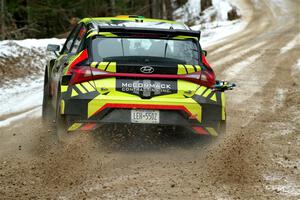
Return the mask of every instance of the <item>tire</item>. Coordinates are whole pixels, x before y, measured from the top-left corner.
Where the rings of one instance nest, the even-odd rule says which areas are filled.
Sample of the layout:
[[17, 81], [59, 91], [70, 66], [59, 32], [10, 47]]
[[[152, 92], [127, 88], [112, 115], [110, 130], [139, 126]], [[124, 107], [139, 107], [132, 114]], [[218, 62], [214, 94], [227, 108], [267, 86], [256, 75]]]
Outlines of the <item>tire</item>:
[[219, 126], [219, 130], [218, 131], [219, 135], [225, 135], [226, 133], [226, 121], [221, 121]]
[[47, 68], [46, 68], [44, 80], [43, 100], [42, 107], [42, 116], [43, 122], [47, 123], [51, 123], [54, 120], [55, 114], [54, 110], [51, 104], [50, 87], [50, 85], [48, 79]]
[[62, 115], [61, 112], [61, 108], [60, 104], [61, 100], [60, 91], [59, 89], [58, 92], [56, 106], [56, 114], [55, 118], [56, 128], [56, 134], [58, 141], [62, 142], [65, 141], [68, 136], [67, 132], [68, 126], [69, 128], [70, 123], [69, 119], [67, 115]]

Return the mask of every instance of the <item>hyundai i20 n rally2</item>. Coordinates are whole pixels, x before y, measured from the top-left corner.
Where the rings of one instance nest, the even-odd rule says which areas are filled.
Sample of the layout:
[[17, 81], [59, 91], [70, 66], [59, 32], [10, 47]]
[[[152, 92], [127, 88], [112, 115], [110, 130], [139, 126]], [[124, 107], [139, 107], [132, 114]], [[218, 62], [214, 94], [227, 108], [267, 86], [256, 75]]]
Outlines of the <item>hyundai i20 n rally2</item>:
[[49, 61], [46, 67], [45, 74], [43, 108], [43, 118], [50, 121], [52, 115], [55, 120], [58, 128], [63, 127], [65, 133], [77, 130], [95, 130], [102, 124], [150, 124], [166, 126], [181, 126], [199, 134], [216, 136], [225, 129], [226, 121], [225, 100], [224, 91], [234, 86], [222, 81], [216, 81], [214, 72], [205, 59], [206, 53], [200, 46], [200, 31], [194, 31], [184, 24], [166, 20], [150, 19], [139, 16], [118, 16], [111, 18], [86, 18], [80, 21], [69, 35], [61, 51], [59, 45], [48, 45], [47, 50], [56, 52], [57, 58]]

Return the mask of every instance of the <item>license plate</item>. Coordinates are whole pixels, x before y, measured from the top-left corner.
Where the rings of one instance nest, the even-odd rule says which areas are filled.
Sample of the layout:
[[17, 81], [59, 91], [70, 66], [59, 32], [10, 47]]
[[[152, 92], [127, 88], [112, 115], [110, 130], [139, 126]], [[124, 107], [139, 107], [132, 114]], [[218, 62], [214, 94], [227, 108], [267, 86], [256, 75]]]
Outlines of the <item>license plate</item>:
[[141, 123], [154, 124], [158, 124], [159, 122], [159, 111], [157, 110], [131, 110], [131, 122], [134, 123]]

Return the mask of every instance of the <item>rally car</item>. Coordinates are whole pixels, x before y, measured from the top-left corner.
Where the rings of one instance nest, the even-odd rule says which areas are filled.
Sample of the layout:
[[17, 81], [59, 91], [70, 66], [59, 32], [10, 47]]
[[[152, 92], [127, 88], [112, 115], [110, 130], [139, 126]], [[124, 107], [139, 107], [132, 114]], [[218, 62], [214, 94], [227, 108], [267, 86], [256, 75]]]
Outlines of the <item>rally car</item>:
[[58, 129], [63, 126], [63, 133], [78, 130], [84, 131], [97, 129], [101, 124], [148, 124], [168, 126], [182, 126], [196, 133], [201, 134], [217, 136], [220, 132], [224, 131], [226, 118], [224, 91], [234, 86], [222, 81], [216, 81], [214, 72], [205, 58], [206, 53], [199, 44], [200, 36], [200, 31], [194, 31], [184, 24], [172, 21], [145, 18], [140, 16], [118, 16], [109, 18], [88, 18], [82, 19], [69, 35], [61, 51], [59, 45], [48, 45], [47, 50], [55, 52], [58, 58], [49, 61], [45, 69], [43, 111], [43, 119], [50, 120], [55, 119]]

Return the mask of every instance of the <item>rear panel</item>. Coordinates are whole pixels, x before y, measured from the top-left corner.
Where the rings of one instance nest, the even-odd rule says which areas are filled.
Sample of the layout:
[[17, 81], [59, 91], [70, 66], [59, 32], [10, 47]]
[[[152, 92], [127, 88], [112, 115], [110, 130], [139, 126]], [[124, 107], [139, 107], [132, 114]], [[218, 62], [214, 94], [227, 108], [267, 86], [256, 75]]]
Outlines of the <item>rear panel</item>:
[[[107, 110], [138, 109], [145, 109], [160, 110], [175, 111], [181, 114], [187, 120], [193, 120], [190, 122], [205, 123], [218, 122], [225, 119], [224, 95], [220, 92], [214, 91], [204, 86], [200, 86], [194, 83], [182, 80], [175, 80], [171, 83], [175, 86], [171, 87], [170, 94], [166, 94], [162, 92], [159, 94], [154, 92], [158, 89], [156, 88], [149, 92], [149, 87], [144, 88], [144, 84], [139, 85], [137, 90], [134, 85], [127, 84], [129, 80], [122, 81], [117, 78], [106, 78], [87, 82], [65, 87], [67, 87], [62, 94], [64, 105], [64, 109], [62, 114], [66, 114], [76, 116], [76, 119], [83, 120], [104, 120]], [[155, 81], [161, 85], [166, 85], [169, 83], [161, 79]], [[142, 83], [146, 80], [137, 80]], [[121, 90], [131, 90], [129, 91], [123, 91]], [[146, 93], [147, 98], [144, 97]]]

